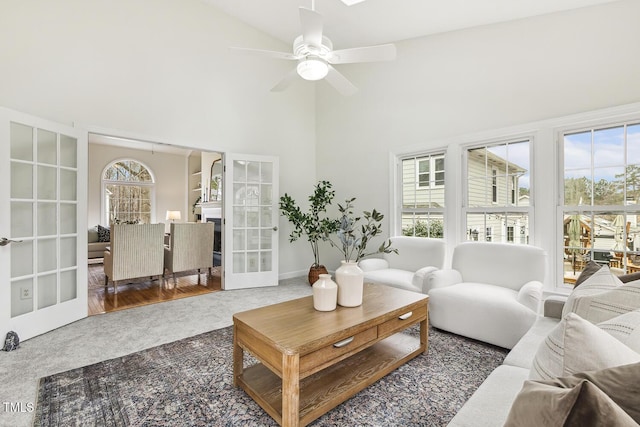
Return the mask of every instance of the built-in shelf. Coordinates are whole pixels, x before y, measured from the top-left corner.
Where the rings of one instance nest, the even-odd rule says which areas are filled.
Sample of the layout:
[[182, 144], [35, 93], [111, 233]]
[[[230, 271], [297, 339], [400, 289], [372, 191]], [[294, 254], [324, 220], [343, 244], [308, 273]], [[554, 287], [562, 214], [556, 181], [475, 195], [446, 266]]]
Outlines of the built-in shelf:
[[198, 171], [191, 174], [194, 176], [197, 176], [202, 174], [202, 171]]

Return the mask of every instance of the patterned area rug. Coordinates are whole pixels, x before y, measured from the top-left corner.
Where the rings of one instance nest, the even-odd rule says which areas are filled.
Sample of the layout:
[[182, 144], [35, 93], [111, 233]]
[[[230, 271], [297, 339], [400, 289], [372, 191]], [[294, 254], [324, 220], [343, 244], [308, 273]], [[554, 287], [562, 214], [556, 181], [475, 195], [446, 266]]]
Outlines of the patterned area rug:
[[[233, 387], [232, 368], [232, 326], [110, 360], [43, 378], [40, 382], [34, 424], [38, 426], [255, 426], [278, 426], [243, 390]], [[503, 361], [507, 350], [430, 328], [428, 354], [417, 357], [311, 423], [313, 426], [445, 426], [491, 371]], [[406, 332], [417, 336], [417, 326]]]

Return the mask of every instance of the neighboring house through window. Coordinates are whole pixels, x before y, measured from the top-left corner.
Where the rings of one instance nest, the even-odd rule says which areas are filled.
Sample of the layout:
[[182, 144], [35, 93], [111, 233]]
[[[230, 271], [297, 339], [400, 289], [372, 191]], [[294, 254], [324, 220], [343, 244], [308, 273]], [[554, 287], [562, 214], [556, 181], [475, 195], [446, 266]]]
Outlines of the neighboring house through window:
[[445, 157], [443, 153], [436, 153], [405, 157], [400, 159], [402, 180], [401, 199], [401, 227], [403, 235], [438, 238], [444, 238], [445, 177], [444, 164]]
[[593, 260], [601, 264], [624, 269], [628, 272], [640, 271], [640, 216], [638, 211], [640, 202], [640, 121], [560, 132], [560, 160], [564, 178], [560, 189], [561, 199], [560, 204], [562, 223], [560, 238], [564, 283], [572, 284], [588, 260]]
[[[466, 183], [465, 187], [466, 203], [463, 209], [466, 226], [467, 240], [474, 240], [498, 242], [511, 242], [519, 244], [529, 243], [529, 225], [532, 219], [533, 211], [529, 203], [531, 175], [530, 153], [531, 145], [529, 139], [521, 139], [510, 142], [503, 142], [470, 147], [466, 151]], [[526, 231], [515, 236], [514, 229]]]
[[154, 210], [155, 190], [155, 181], [151, 170], [140, 162], [130, 159], [126, 159], [113, 162], [105, 168], [102, 178], [103, 210], [102, 222], [106, 225], [116, 222], [128, 222], [151, 223], [153, 219], [151, 214]]

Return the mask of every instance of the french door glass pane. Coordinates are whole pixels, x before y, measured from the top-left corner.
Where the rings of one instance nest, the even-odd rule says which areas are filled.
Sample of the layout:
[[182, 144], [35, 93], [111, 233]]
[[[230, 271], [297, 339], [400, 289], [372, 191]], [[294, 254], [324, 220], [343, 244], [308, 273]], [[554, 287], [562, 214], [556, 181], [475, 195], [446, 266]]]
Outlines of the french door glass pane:
[[61, 134], [60, 137], [60, 165], [64, 167], [77, 168], [77, 139]]
[[15, 162], [11, 161], [11, 199], [33, 199], [33, 164], [28, 164]]
[[77, 269], [66, 271], [60, 272], [60, 302], [63, 302], [75, 299], [77, 296]]
[[56, 203], [46, 202], [41, 202], [37, 204], [38, 210], [37, 232], [38, 236], [51, 236], [57, 234], [57, 207]]
[[22, 280], [12, 281], [11, 286], [11, 317], [15, 317], [24, 314], [28, 313], [33, 311], [33, 278], [28, 278]]
[[11, 237], [19, 239], [24, 237], [33, 236], [33, 203], [29, 202], [14, 202], [11, 203]]
[[38, 276], [37, 284], [38, 292], [38, 309], [45, 308], [57, 304], [57, 273], [47, 274], [49, 275]]
[[34, 130], [32, 127], [12, 122], [10, 125], [10, 135], [11, 143], [10, 155], [12, 159], [28, 161], [33, 161], [33, 134]]
[[57, 243], [55, 238], [51, 238], [47, 239], [37, 239], [37, 247], [38, 259], [37, 257], [38, 271], [40, 273], [45, 272], [52, 271], [57, 269]]
[[11, 277], [13, 278], [25, 276], [33, 274], [33, 262], [34, 258], [33, 256], [34, 246], [33, 241], [26, 240], [19, 244], [10, 244], [11, 272]]
[[37, 162], [42, 164], [57, 165], [57, 134], [53, 132], [47, 131], [42, 129], [38, 129], [37, 134]]
[[43, 200], [56, 200], [57, 194], [57, 168], [53, 167], [45, 166], [38, 166], [38, 186], [37, 191], [38, 199]]

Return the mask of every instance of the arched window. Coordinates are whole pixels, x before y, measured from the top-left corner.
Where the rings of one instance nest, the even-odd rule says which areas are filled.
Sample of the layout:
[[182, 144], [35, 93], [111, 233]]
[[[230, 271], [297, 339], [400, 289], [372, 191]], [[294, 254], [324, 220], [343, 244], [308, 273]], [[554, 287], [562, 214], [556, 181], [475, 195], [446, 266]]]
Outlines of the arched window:
[[151, 216], [154, 211], [155, 193], [155, 181], [152, 171], [140, 162], [130, 159], [116, 160], [106, 167], [102, 176], [103, 212], [103, 223], [150, 223], [155, 219]]

